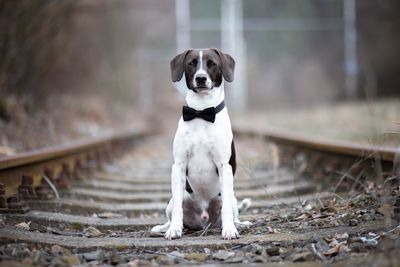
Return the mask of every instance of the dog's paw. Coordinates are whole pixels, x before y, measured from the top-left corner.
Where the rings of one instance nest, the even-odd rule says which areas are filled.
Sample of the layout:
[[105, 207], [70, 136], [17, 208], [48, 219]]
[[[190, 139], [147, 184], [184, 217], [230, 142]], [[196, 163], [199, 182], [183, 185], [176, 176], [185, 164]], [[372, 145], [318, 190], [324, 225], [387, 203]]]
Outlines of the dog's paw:
[[182, 235], [182, 227], [176, 227], [170, 226], [168, 230], [166, 231], [165, 235], [164, 235], [166, 239], [170, 240], [180, 238]]
[[234, 224], [233, 224], [223, 227], [222, 232], [222, 236], [225, 240], [229, 240], [239, 238], [239, 234]]
[[154, 226], [151, 230], [152, 233], [165, 233], [168, 229], [170, 225], [168, 221], [167, 223], [166, 223], [162, 225], [158, 225]]

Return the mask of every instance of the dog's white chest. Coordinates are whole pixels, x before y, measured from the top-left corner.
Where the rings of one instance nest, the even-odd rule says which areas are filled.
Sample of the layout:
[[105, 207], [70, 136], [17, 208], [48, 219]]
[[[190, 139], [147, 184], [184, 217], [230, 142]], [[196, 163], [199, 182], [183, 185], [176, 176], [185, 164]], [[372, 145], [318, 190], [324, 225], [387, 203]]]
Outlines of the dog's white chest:
[[[212, 153], [215, 147], [215, 140], [216, 136], [215, 129], [214, 125], [206, 125], [211, 123], [204, 121], [200, 119], [196, 119], [186, 124], [191, 124], [186, 126], [184, 132], [185, 130], [184, 142], [187, 146], [190, 154], [205, 153]], [[188, 156], [193, 156], [192, 154]]]
[[180, 121], [176, 137], [174, 143], [174, 153], [178, 153], [186, 158], [187, 166], [188, 181], [194, 192], [199, 194], [205, 199], [211, 199], [220, 193], [219, 178], [217, 170], [217, 162], [230, 157], [230, 145], [232, 141], [232, 134], [228, 115], [226, 109], [217, 114], [215, 123], [211, 123], [200, 119], [195, 119], [189, 122]]
[[174, 142], [174, 153], [179, 157], [184, 156], [189, 160], [194, 157], [206, 157], [213, 161], [218, 160], [226, 154], [230, 154], [230, 147], [232, 140], [232, 133], [229, 118], [226, 109], [217, 114], [215, 123], [211, 123], [198, 118], [188, 122], [184, 122], [181, 118]]

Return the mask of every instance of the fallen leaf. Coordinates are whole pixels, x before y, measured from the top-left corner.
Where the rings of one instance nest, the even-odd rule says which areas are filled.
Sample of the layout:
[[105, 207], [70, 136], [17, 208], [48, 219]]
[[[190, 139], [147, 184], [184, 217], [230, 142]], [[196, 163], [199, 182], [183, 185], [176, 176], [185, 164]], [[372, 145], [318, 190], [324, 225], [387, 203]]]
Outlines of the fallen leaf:
[[267, 229], [269, 234], [270, 233], [280, 233], [280, 229], [273, 228], [268, 226]]
[[88, 226], [90, 227], [84, 229], [83, 233], [84, 233], [86, 237], [97, 237], [103, 234], [103, 233], [99, 231], [99, 230], [92, 226]]
[[31, 222], [30, 220], [28, 223], [24, 222], [20, 223], [15, 225], [15, 228], [19, 230], [29, 230]]
[[[329, 241], [329, 245], [331, 248], [327, 251], [326, 251], [322, 253], [326, 256], [334, 256], [338, 254], [338, 253], [342, 251], [347, 252], [351, 251], [350, 250], [347, 245], [347, 239], [344, 241], [339, 242], [336, 238], [336, 236]], [[345, 236], [344, 234], [341, 235]], [[348, 239], [348, 234], [347, 237]]]
[[337, 246], [331, 248], [327, 251], [322, 253], [326, 256], [332, 256], [336, 255], [339, 251], [339, 247]]
[[336, 202], [336, 198], [334, 196], [334, 198], [327, 200], [324, 206], [335, 206]]
[[334, 238], [338, 240], [347, 240], [349, 237], [350, 236], [346, 233], [342, 233], [344, 234], [336, 234]]

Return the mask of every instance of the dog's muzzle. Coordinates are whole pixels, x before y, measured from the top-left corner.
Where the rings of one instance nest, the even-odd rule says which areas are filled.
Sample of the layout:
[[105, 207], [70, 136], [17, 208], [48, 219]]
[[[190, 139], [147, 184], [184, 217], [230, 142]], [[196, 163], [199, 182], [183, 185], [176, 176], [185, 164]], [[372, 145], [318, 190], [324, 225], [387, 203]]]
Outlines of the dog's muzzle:
[[203, 73], [199, 73], [195, 75], [194, 84], [194, 89], [198, 92], [204, 92], [212, 89], [212, 84], [210, 80], [207, 75], [208, 74]]

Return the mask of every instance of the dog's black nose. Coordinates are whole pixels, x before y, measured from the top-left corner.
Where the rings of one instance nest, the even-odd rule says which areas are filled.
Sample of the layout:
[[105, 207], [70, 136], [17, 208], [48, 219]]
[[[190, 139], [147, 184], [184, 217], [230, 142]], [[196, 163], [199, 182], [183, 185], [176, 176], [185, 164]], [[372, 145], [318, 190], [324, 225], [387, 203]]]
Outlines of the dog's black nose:
[[201, 84], [205, 84], [207, 79], [206, 77], [198, 76], [200, 77], [196, 77], [196, 83]]

